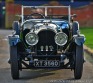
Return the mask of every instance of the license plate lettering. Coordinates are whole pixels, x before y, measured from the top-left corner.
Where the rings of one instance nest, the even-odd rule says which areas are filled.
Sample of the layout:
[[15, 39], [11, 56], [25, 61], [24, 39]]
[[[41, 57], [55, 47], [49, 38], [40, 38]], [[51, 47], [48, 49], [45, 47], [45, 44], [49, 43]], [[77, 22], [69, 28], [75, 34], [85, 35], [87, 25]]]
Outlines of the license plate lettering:
[[44, 66], [48, 66], [48, 65], [47, 61], [44, 61]]
[[54, 61], [56, 60], [52, 61], [54, 60], [47, 60], [43, 61], [45, 60], [41, 60], [39, 61], [35, 61], [34, 64], [35, 67], [56, 67], [60, 66], [59, 61]]
[[49, 65], [52, 66], [54, 66], [55, 62], [54, 64], [54, 61], [50, 61]]
[[37, 60], [34, 65], [37, 66], [39, 66], [39, 62]]
[[57, 61], [55, 61], [55, 66], [59, 65]]
[[40, 67], [43, 63], [43, 61], [40, 61]]

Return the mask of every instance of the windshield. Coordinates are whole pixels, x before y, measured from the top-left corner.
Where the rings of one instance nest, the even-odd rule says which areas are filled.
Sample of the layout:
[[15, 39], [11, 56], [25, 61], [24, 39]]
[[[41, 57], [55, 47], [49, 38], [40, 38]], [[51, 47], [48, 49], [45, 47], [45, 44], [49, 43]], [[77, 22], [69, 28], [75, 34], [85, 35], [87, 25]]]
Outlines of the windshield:
[[33, 6], [35, 7], [31, 6], [22, 6], [22, 22], [26, 21], [24, 20], [33, 19], [64, 19], [70, 21], [70, 6]]

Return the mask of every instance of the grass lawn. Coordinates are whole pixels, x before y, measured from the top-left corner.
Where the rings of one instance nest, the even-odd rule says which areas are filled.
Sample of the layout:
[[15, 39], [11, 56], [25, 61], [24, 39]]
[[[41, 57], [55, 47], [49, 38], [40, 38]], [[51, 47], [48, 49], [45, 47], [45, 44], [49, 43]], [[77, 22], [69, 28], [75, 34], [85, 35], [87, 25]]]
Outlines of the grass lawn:
[[89, 46], [88, 47], [93, 49], [93, 28], [87, 28], [89, 27], [85, 28], [80, 28], [81, 33], [85, 35], [86, 38], [85, 45]]

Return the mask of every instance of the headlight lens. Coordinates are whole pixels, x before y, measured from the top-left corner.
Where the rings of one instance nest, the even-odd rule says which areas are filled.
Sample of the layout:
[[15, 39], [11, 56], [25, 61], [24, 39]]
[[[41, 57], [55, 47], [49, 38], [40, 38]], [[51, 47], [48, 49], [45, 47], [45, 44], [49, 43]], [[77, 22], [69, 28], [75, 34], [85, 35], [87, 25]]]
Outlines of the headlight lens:
[[34, 33], [30, 33], [32, 32], [28, 33], [25, 37], [26, 42], [27, 44], [32, 46], [37, 44], [38, 42], [38, 36]]
[[60, 46], [62, 46], [66, 44], [67, 42], [68, 37], [67, 36], [65, 33], [61, 32], [60, 32], [56, 34], [55, 37], [55, 43]]

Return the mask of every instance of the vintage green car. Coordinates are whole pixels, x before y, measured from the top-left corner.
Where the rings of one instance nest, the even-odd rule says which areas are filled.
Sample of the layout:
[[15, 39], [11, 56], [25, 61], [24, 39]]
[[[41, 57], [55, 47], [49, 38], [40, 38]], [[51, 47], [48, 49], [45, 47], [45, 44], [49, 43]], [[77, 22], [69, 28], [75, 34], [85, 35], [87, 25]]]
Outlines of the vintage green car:
[[[82, 34], [80, 34], [79, 25], [78, 21], [74, 21], [73, 18], [74, 17], [75, 17], [74, 13], [72, 16], [71, 13], [70, 6], [30, 6], [22, 6], [22, 15], [20, 15], [20, 18], [22, 18], [18, 21], [14, 21], [13, 24], [14, 33], [10, 36], [7, 38], [9, 38], [10, 52], [10, 61], [12, 78], [15, 79], [19, 79], [19, 71], [23, 69], [29, 69], [50, 68], [69, 69], [74, 70], [74, 75], [75, 79], [79, 79], [82, 77], [83, 65], [84, 61], [83, 50], [83, 45], [85, 41], [85, 36]], [[50, 8], [59, 8], [61, 9], [59, 10], [64, 12], [61, 8], [67, 8], [68, 13], [65, 15], [52, 15], [48, 14], [49, 7]], [[34, 9], [34, 10], [39, 8], [43, 9], [44, 14], [38, 13], [32, 13], [28, 15], [24, 15], [24, 10], [25, 8]]]

